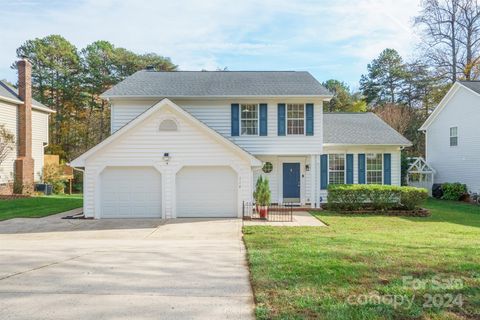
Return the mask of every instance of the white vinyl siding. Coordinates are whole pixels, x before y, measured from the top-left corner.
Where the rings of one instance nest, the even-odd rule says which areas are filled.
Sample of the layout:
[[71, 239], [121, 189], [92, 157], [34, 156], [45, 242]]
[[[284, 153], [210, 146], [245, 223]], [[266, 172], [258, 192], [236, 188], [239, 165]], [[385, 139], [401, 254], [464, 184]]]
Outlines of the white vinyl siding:
[[[443, 108], [434, 119], [426, 131], [426, 159], [428, 163], [436, 172], [434, 178], [434, 183], [457, 182], [466, 184], [469, 190], [475, 192], [480, 192], [480, 143], [480, 96], [470, 90], [460, 86]], [[458, 145], [454, 147], [450, 147], [450, 128], [458, 126]]]
[[[291, 155], [322, 154], [323, 132], [323, 124], [322, 101], [318, 99], [287, 99], [262, 98], [260, 102], [268, 104], [268, 110], [267, 119], [268, 125], [267, 136], [231, 136], [231, 103], [251, 103], [258, 104], [259, 99], [251, 99], [194, 100], [176, 99], [172, 101], [178, 105], [198, 119], [225, 137], [233, 141], [247, 151], [255, 155]], [[298, 103], [302, 104], [309, 103], [314, 103], [314, 136], [296, 135], [278, 136], [277, 127], [278, 123], [277, 116], [279, 103]], [[152, 100], [112, 100], [111, 124], [112, 132], [114, 132], [139, 115], [158, 101]]]
[[[7, 130], [15, 136], [15, 141], [17, 141], [18, 132], [17, 109], [17, 105], [12, 104], [0, 101], [0, 124], [3, 124]], [[13, 150], [11, 150], [6, 158], [0, 166], [0, 184], [3, 184], [9, 181], [13, 181], [14, 169], [14, 163], [17, 156], [17, 148], [15, 143]]]
[[[87, 217], [98, 217], [98, 178], [101, 171], [107, 166], [141, 166], [150, 165], [160, 170], [162, 177], [162, 209], [166, 218], [175, 218], [176, 196], [176, 174], [183, 166], [230, 166], [238, 175], [238, 182], [237, 217], [241, 217], [241, 207], [242, 201], [252, 201], [252, 174], [250, 158], [226, 145], [206, 132], [197, 124], [185, 118], [170, 107], [166, 106], [158, 111], [116, 140], [87, 159], [84, 180], [84, 212]], [[166, 119], [174, 119], [178, 126], [177, 131], [169, 132], [159, 132], [159, 124]], [[170, 153], [170, 160], [167, 165], [163, 158], [164, 153]], [[199, 185], [209, 181], [198, 181]]]
[[48, 143], [49, 132], [48, 129], [49, 114], [44, 112], [33, 110], [32, 113], [32, 156], [34, 160], [34, 177], [35, 181], [39, 182], [43, 174], [44, 156], [44, 145]]
[[[17, 158], [18, 138], [18, 105], [7, 103], [0, 101], [0, 124], [3, 124], [15, 137], [15, 144], [14, 148], [0, 166], [0, 184], [9, 181], [13, 181], [14, 175], [15, 159]], [[44, 156], [44, 143], [48, 143], [48, 138], [49, 134], [48, 129], [48, 125], [49, 113], [36, 110], [32, 110], [32, 157], [34, 160], [34, 179], [36, 182], [40, 180], [43, 170]]]

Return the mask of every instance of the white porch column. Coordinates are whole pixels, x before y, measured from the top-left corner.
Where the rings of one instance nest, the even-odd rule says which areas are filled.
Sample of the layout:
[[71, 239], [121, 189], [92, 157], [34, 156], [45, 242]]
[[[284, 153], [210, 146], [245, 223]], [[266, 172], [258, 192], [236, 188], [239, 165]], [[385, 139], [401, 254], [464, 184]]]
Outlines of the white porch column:
[[318, 196], [317, 179], [316, 157], [316, 156], [311, 154], [310, 159], [310, 173], [311, 177], [310, 181], [311, 185], [310, 190], [311, 188], [311, 193], [310, 197], [311, 207], [314, 208], [317, 201]]

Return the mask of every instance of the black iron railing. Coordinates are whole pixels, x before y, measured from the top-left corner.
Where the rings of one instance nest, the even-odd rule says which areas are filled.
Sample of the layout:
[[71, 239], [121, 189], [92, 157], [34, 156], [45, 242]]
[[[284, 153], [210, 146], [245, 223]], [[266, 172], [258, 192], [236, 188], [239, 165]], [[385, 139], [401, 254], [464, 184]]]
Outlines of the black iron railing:
[[294, 205], [291, 203], [281, 203], [271, 204], [266, 207], [256, 205], [255, 203], [243, 202], [243, 220], [252, 220], [257, 219], [266, 220], [272, 222], [289, 222], [293, 221], [293, 209]]

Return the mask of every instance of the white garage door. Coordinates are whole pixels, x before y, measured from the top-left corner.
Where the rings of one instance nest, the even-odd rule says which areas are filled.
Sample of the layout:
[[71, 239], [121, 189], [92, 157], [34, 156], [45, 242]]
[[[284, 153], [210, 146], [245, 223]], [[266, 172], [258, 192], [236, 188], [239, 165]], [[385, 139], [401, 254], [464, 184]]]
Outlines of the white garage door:
[[161, 175], [157, 170], [151, 167], [108, 167], [101, 173], [101, 218], [161, 218]]
[[229, 167], [183, 167], [177, 174], [176, 186], [177, 208], [177, 217], [237, 217], [237, 175], [235, 171]]

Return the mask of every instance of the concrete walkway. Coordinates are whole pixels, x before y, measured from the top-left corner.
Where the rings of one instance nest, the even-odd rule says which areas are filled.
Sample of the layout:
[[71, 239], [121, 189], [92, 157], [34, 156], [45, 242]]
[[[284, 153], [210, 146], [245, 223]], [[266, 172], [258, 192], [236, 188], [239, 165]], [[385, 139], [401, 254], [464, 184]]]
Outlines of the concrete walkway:
[[266, 226], [275, 226], [284, 227], [288, 226], [295, 227], [307, 226], [316, 227], [325, 227], [326, 225], [321, 221], [316, 218], [307, 212], [301, 211], [294, 211], [292, 219], [294, 221], [288, 222], [274, 222], [263, 220], [256, 220], [244, 221], [244, 225], [249, 226], [261, 225]]
[[245, 257], [245, 250], [241, 237], [241, 219], [216, 219], [212, 220], [182, 219], [169, 221], [153, 220], [61, 220], [59, 215], [38, 219], [16, 219], [0, 222], [0, 309], [1, 319], [221, 319], [253, 319], [254, 304]]

